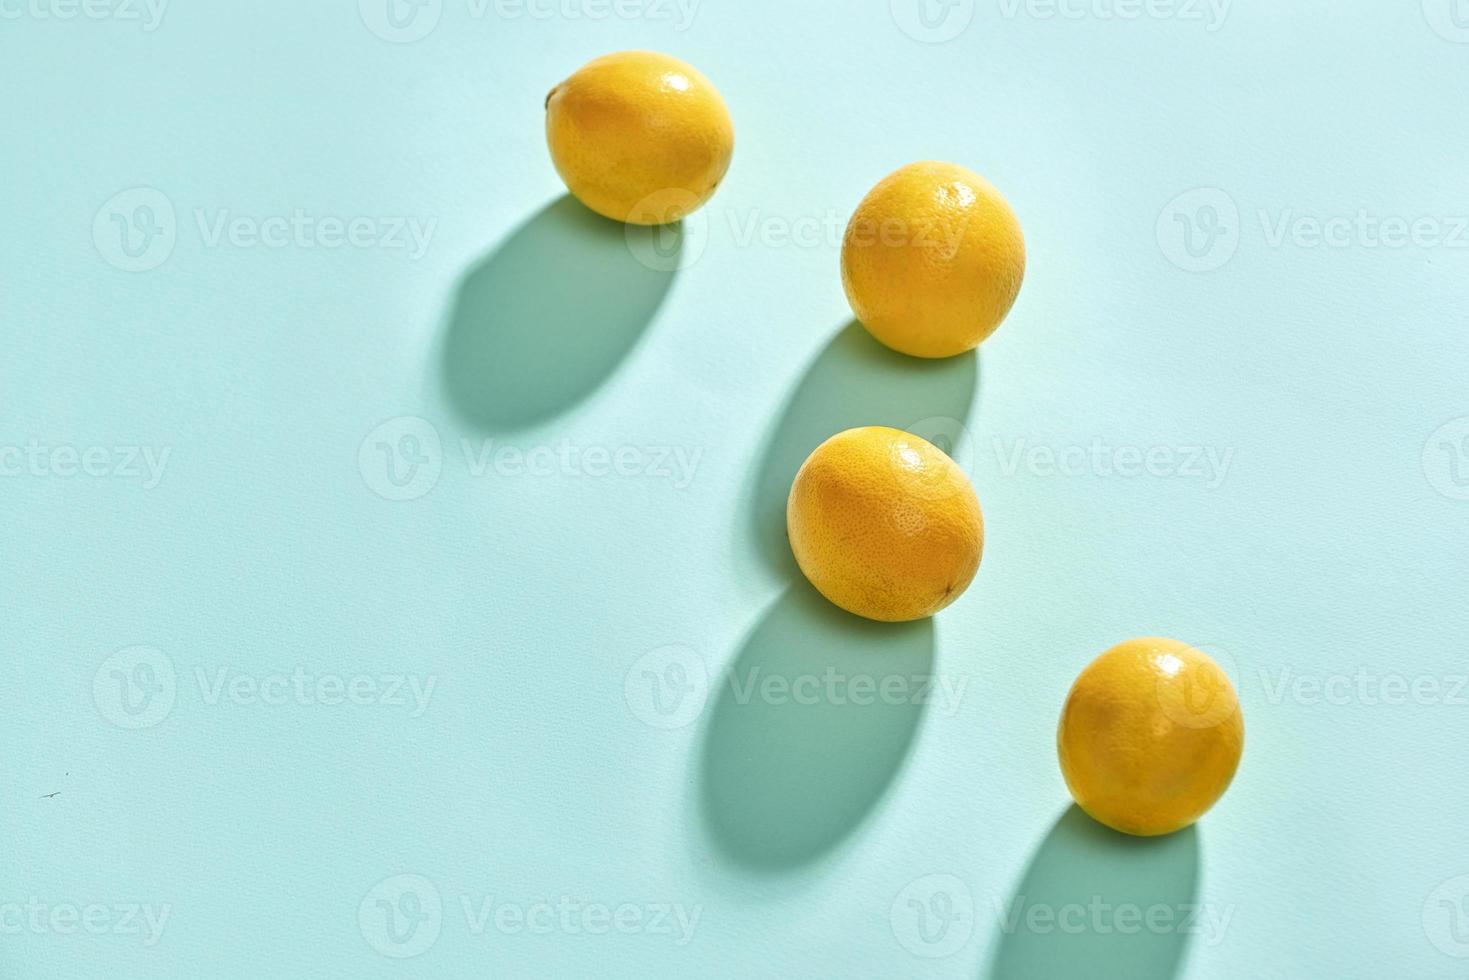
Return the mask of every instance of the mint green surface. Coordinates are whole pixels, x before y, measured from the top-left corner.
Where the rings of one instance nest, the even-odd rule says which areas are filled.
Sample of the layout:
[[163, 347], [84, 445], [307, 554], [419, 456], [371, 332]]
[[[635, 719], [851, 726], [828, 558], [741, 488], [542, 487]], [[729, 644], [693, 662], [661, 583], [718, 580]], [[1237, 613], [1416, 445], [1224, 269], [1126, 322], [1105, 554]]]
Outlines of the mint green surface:
[[[1469, 490], [1468, 8], [1453, 2], [1138, 2], [657, 0], [212, 2], [0, 0], [0, 541], [0, 975], [30, 980], [289, 977], [1455, 978], [1469, 972], [1468, 604]], [[972, 589], [932, 622], [884, 627], [842, 615], [801, 584], [782, 542], [783, 495], [796, 465], [827, 434], [863, 422], [910, 426], [950, 449], [971, 473], [988, 520], [985, 560]], [[1159, 841], [1125, 840], [1072, 810], [1055, 762], [1054, 723], [1073, 676], [1111, 643], [1151, 633], [1204, 645], [1236, 677], [1249, 734], [1237, 781], [1198, 827]], [[1025, 225], [1029, 270], [1016, 310], [978, 356], [926, 364], [887, 353], [853, 325], [837, 272], [841, 228], [866, 189], [900, 164], [929, 157], [966, 163], [1001, 187]], [[631, 237], [567, 199], [543, 146], [542, 97], [594, 55], [637, 46], [684, 56], [717, 82], [737, 123], [735, 162], [713, 202], [680, 229]]]

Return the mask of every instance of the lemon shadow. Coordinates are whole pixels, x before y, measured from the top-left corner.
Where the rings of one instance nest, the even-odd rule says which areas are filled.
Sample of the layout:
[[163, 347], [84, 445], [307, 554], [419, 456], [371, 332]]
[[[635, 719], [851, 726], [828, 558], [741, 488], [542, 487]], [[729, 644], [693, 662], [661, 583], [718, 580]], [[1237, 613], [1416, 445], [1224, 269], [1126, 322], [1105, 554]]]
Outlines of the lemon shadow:
[[486, 432], [524, 428], [560, 413], [597, 389], [633, 347], [663, 301], [673, 281], [684, 237], [681, 223], [654, 230], [634, 229], [656, 245], [635, 254], [625, 225], [600, 217], [566, 194], [540, 211], [463, 274], [455, 290], [439, 356], [440, 382], [449, 404], [465, 423]]
[[[979, 360], [976, 352], [935, 360], [915, 358], [892, 351], [875, 340], [855, 319], [838, 331], [797, 383], [768, 435], [751, 485], [746, 492], [746, 522], [758, 553], [772, 569], [795, 573], [785, 531], [786, 502], [795, 474], [810, 452], [832, 435], [855, 426], [884, 425], [905, 430], [924, 420], [947, 419], [955, 429], [965, 424], [978, 387]], [[952, 453], [952, 446], [940, 444], [939, 448]]]
[[1200, 853], [1199, 836], [1195, 826], [1158, 838], [1138, 838], [1117, 833], [1095, 822], [1074, 804], [1059, 818], [1033, 856], [1008, 904], [992, 906], [1003, 936], [983, 976], [989, 980], [1053, 980], [1060, 977], [1084, 977], [1107, 980], [1172, 980], [1181, 965], [1189, 938], [1197, 932], [1213, 940], [1228, 910], [1197, 905]]
[[718, 853], [750, 870], [773, 872], [806, 864], [827, 852], [859, 826], [900, 771], [914, 739], [926, 701], [922, 679], [933, 675], [935, 636], [932, 620], [901, 624], [876, 623], [846, 614], [801, 581], [786, 591], [762, 617], [717, 685], [717, 699], [703, 736], [699, 797], [703, 823]]

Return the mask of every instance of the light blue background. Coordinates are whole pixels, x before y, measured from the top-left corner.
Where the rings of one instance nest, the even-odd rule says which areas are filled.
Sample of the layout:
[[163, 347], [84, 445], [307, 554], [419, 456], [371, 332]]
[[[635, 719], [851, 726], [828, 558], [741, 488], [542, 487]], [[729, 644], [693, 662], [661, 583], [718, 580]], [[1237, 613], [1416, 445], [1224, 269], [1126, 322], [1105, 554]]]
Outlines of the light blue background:
[[[1120, 17], [1109, 0], [1051, 8], [981, 0], [925, 33], [908, 4], [703, 0], [688, 23], [647, 2], [600, 19], [444, 0], [399, 34], [351, 2], [174, 3], [149, 28], [106, 3], [70, 20], [63, 0], [6, 0], [0, 25], [0, 160], [0, 526], [1, 839], [0, 973], [13, 977], [906, 976], [1457, 977], [1469, 970], [1465, 653], [1469, 430], [1464, 96], [1469, 47], [1443, 4], [1251, 0]], [[779, 495], [800, 454], [846, 424], [935, 420], [973, 476], [989, 525], [984, 566], [969, 593], [930, 624], [884, 629], [833, 612], [798, 584], [779, 544]], [[1207, 646], [1235, 673], [1249, 733], [1239, 778], [1197, 829], [1153, 843], [1122, 840], [1069, 811], [1054, 752], [1054, 719], [1075, 672], [1114, 641], [1156, 632]], [[851, 326], [837, 271], [839, 231], [865, 190], [896, 166], [926, 157], [964, 162], [999, 185], [1025, 224], [1030, 270], [1017, 308], [978, 357], [926, 365], [882, 352]], [[684, 228], [677, 274], [645, 269], [618, 229], [567, 202], [543, 146], [542, 97], [591, 56], [632, 46], [666, 50], [697, 64], [722, 89], [738, 128], [736, 159], [716, 198]], [[932, 672], [961, 693], [955, 706], [741, 703], [720, 675], [819, 673], [827, 666], [880, 679]], [[432, 225], [426, 250], [210, 239], [214, 221], [245, 216], [241, 234], [294, 211], [365, 222], [374, 243], [396, 217]], [[1219, 934], [1113, 931], [1115, 910], [1074, 934], [1004, 921], [1019, 906], [1202, 907], [1228, 923]], [[364, 705], [213, 690], [221, 678], [269, 683], [297, 672], [358, 688]], [[630, 917], [601, 935], [512, 924], [562, 899]], [[1104, 453], [1157, 450], [1152, 473], [1123, 477], [1076, 454], [1099, 440]], [[129, 260], [113, 221], [158, 198], [147, 248]], [[378, 447], [413, 450], [426, 461], [399, 501]], [[1423, 219], [1418, 242], [1374, 248], [1373, 222]], [[578, 461], [516, 466], [504, 448], [571, 447]], [[433, 688], [423, 711], [385, 695], [393, 674]], [[405, 914], [417, 896], [422, 922], [389, 934], [379, 897]], [[161, 934], [123, 919], [129, 904], [169, 914]], [[660, 905], [699, 915], [690, 933], [652, 919]], [[695, 461], [689, 480], [654, 465], [666, 448]], [[1313, 244], [1309, 224], [1340, 216], [1338, 245]], [[1182, 466], [1191, 446], [1214, 450], [1222, 473]], [[166, 460], [155, 481], [126, 455], [143, 448]], [[478, 928], [463, 904], [512, 910]], [[1072, 450], [1063, 474], [1030, 449]], [[622, 476], [585, 450], [625, 451]], [[68, 476], [69, 446], [99, 474]]]

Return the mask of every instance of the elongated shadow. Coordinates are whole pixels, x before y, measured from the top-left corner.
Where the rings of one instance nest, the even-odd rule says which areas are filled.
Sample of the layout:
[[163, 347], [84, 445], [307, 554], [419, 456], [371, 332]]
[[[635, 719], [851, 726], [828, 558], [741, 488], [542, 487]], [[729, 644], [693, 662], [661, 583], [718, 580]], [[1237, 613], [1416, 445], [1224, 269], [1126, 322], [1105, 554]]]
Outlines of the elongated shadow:
[[1063, 977], [1087, 977], [1096, 980], [1172, 980], [1180, 967], [1189, 937], [1197, 933], [1207, 941], [1219, 941], [1228, 920], [1229, 909], [1197, 904], [1199, 837], [1194, 826], [1161, 838], [1136, 838], [1110, 831], [1073, 806], [1061, 816], [1038, 848], [1008, 905], [994, 907], [1003, 934], [996, 953], [983, 976], [991, 980], [1052, 980]]
[[526, 427], [559, 413], [597, 389], [632, 348], [670, 289], [683, 239], [680, 225], [638, 232], [657, 235], [658, 250], [641, 257], [630, 247], [627, 228], [593, 213], [568, 195], [548, 205], [463, 275], [453, 299], [440, 356], [441, 384], [451, 406], [469, 425], [490, 432]]
[[877, 804], [905, 761], [926, 702], [924, 680], [934, 672], [934, 627], [930, 620], [901, 624], [876, 623], [845, 614], [801, 581], [776, 602], [749, 635], [720, 683], [703, 744], [700, 798], [703, 820], [716, 848], [735, 863], [757, 870], [774, 871], [807, 863], [826, 852], [854, 830]]
[[747, 493], [746, 525], [760, 555], [774, 569], [794, 572], [795, 564], [788, 547], [785, 529], [786, 502], [795, 474], [810, 452], [833, 434], [855, 426], [884, 425], [907, 430], [926, 420], [945, 419], [955, 427], [964, 424], [974, 399], [978, 380], [978, 355], [974, 352], [947, 359], [926, 360], [899, 354], [876, 342], [858, 322], [852, 321], [836, 334], [799, 381], [766, 439], [762, 457]]

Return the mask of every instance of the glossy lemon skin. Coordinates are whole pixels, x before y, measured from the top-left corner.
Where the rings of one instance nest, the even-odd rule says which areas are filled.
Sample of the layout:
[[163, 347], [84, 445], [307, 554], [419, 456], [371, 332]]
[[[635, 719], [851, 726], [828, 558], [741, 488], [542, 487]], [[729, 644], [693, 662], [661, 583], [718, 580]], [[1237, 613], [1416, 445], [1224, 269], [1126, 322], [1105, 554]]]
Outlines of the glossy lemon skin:
[[985, 531], [978, 499], [966, 475], [945, 453], [917, 436], [887, 427], [862, 427], [836, 434], [813, 451], [797, 473], [787, 503], [787, 530], [795, 559], [808, 580], [830, 601], [856, 615], [889, 623], [929, 617], [957, 599], [973, 580], [981, 559]]
[[1141, 836], [1168, 834], [1193, 824], [1223, 795], [1238, 768], [1244, 741], [1243, 719], [1234, 687], [1225, 671], [1205, 653], [1176, 640], [1148, 636], [1124, 642], [1101, 654], [1079, 674], [1065, 703], [1058, 728], [1058, 755], [1063, 776], [1076, 803], [1096, 820], [1123, 833]]
[[1026, 253], [1020, 222], [1000, 192], [981, 176], [957, 164], [929, 161], [907, 165], [880, 181], [860, 203], [847, 227], [842, 250], [842, 279], [850, 305], [858, 320], [882, 343], [905, 354], [929, 358], [950, 357], [973, 349], [996, 330], [1016, 301], [1025, 275]]
[[704, 204], [724, 177], [733, 155], [734, 129], [726, 105], [712, 83], [692, 66], [669, 55], [646, 51], [626, 51], [595, 58], [549, 92], [546, 102], [546, 135], [555, 167], [572, 194], [594, 211], [615, 220], [640, 225], [655, 225], [675, 222]]

